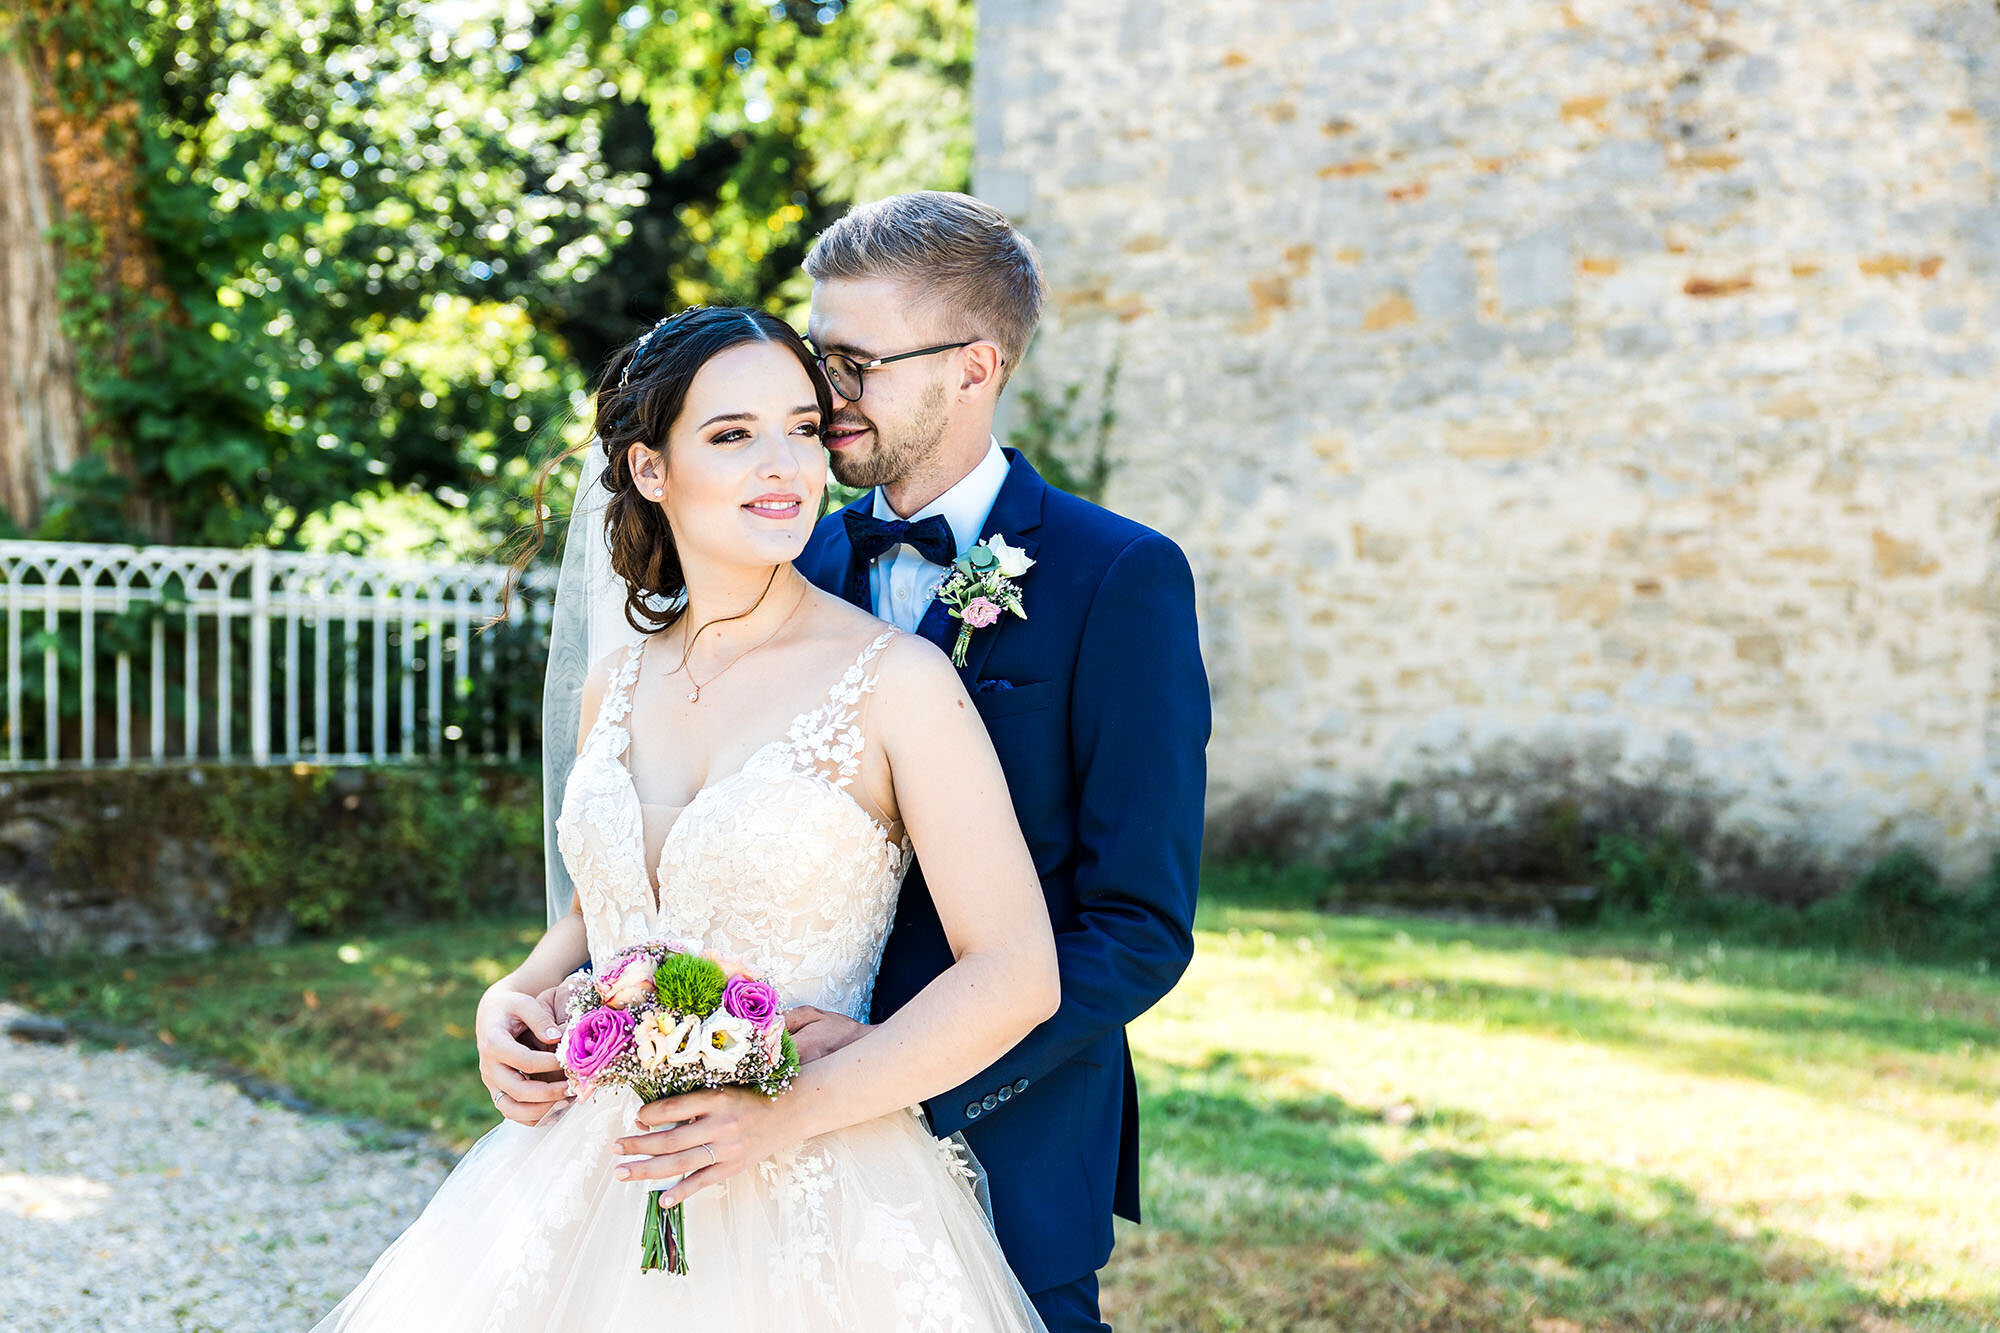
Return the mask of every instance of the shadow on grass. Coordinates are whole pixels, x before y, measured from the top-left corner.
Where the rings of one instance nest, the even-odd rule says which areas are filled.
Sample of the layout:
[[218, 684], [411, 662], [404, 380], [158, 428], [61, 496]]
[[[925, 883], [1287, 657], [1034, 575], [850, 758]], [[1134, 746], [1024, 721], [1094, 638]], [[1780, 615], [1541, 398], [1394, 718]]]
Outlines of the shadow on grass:
[[[1565, 937], [1480, 929], [1474, 949], [1437, 924], [1304, 917], [1321, 947], [1305, 958], [1278, 943], [1287, 967], [1305, 966], [1312, 983], [1362, 1008], [1411, 1019], [1555, 1036], [1617, 1049], [1679, 1072], [1745, 1077], [1824, 1100], [1848, 1100], [1854, 1081], [1826, 1076], [1832, 1070], [1867, 1079], [1887, 1076], [1908, 1087], [1982, 1099], [2000, 1095], [2000, 1087], [1985, 1068], [2000, 1047], [2000, 996], [1984, 977], [1822, 960], [1811, 955], [1759, 950], [1646, 949], [1637, 940], [1622, 952], [1601, 942], [1573, 948]], [[1296, 912], [1280, 917], [1254, 911], [1218, 913], [1207, 929], [1235, 925], [1245, 937], [1266, 929], [1298, 936], [1302, 919]], [[1496, 961], [1525, 978], [1518, 981], [1459, 975], [1460, 969], [1491, 971]]]
[[1542, 987], [1437, 976], [1416, 987], [1378, 980], [1349, 981], [1344, 988], [1363, 1006], [1395, 1002], [1399, 1016], [1572, 1038], [1634, 1054], [1680, 1072], [1748, 1078], [1821, 1099], [1848, 1100], [1852, 1085], [1824, 1077], [1829, 1066], [1871, 1077], [1887, 1072], [1905, 1085], [1948, 1094], [1987, 1097], [2000, 1090], [1977, 1070], [1926, 1057], [1967, 1058], [2000, 1049], [2000, 1029], [1972, 1019], [1936, 1014], [1925, 1017], [1813, 992], [1790, 997], [1720, 996], [1712, 1003], [1649, 991], [1631, 1000], [1580, 993], [1556, 983]]
[[1148, 1220], [1143, 1242], [1111, 1275], [1126, 1323], [1145, 1328], [1620, 1329], [1846, 1330], [1873, 1319], [1872, 1328], [1987, 1329], [1972, 1310], [1939, 1303], [1891, 1309], [1878, 1302], [1816, 1246], [1730, 1224], [1672, 1179], [1593, 1164], [1488, 1151], [1495, 1130], [1470, 1113], [1372, 1112], [1335, 1097], [1275, 1095], [1269, 1061], [1248, 1067], [1221, 1053], [1198, 1068], [1141, 1062]]

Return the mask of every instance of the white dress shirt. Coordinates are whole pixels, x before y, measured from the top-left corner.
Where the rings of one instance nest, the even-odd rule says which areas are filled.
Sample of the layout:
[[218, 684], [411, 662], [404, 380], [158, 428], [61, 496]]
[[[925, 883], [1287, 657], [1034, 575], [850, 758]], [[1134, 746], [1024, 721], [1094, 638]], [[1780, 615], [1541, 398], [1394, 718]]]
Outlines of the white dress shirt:
[[[950, 571], [927, 560], [907, 543], [890, 548], [872, 562], [870, 585], [875, 614], [906, 631], [914, 633], [936, 589]], [[1010, 466], [996, 438], [990, 437], [989, 450], [974, 468], [940, 496], [908, 518], [911, 523], [941, 513], [950, 526], [960, 556], [988, 535], [981, 530], [1007, 477]], [[873, 495], [873, 516], [886, 521], [905, 517], [894, 512], [879, 486]]]

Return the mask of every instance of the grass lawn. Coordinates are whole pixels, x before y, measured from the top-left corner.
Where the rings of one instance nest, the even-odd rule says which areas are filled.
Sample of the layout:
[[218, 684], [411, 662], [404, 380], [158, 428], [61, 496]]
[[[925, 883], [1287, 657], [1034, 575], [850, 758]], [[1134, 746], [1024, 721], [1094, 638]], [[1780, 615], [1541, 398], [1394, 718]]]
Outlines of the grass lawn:
[[[1998, 1330], [2000, 1311], [2000, 980], [1979, 974], [1669, 940], [1327, 916], [1294, 906], [1253, 872], [1212, 875], [1194, 965], [1178, 990], [1132, 1029], [1143, 1092], [1148, 1227], [1126, 1229], [1105, 1280], [1107, 1317], [1122, 1328], [1146, 1330], [1732, 1330]], [[494, 1122], [465, 1037], [476, 995], [532, 943], [532, 928], [488, 920], [244, 953], [99, 964], [81, 984], [43, 967], [10, 970], [8, 997], [46, 1011], [84, 1015], [257, 1071], [328, 1107], [433, 1131], [462, 1147]]]

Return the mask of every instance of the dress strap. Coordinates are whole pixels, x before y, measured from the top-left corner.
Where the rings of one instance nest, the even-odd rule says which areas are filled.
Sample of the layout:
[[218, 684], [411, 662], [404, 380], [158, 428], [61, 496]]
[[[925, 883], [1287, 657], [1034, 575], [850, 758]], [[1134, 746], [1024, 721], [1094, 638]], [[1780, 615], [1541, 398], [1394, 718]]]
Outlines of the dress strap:
[[632, 697], [646, 645], [650, 642], [651, 635], [645, 635], [629, 646], [624, 658], [612, 676], [600, 708], [600, 721], [618, 734], [616, 750], [621, 753], [629, 743], [629, 732], [624, 723], [632, 705]]
[[831, 688], [821, 706], [800, 715], [786, 734], [796, 763], [815, 768], [837, 787], [845, 788], [858, 776], [865, 737], [859, 719], [865, 697], [874, 691], [879, 676], [875, 664], [882, 649], [904, 632], [892, 627], [867, 644]]

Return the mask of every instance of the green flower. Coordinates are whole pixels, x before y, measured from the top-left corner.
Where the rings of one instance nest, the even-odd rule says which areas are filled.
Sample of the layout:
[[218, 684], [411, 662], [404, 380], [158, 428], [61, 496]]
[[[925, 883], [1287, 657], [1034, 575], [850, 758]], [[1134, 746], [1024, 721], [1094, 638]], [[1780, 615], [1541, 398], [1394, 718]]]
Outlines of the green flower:
[[663, 1006], [681, 1013], [708, 1016], [720, 1006], [727, 982], [726, 974], [717, 963], [695, 954], [674, 953], [667, 956], [656, 969], [654, 980], [659, 1003]]

